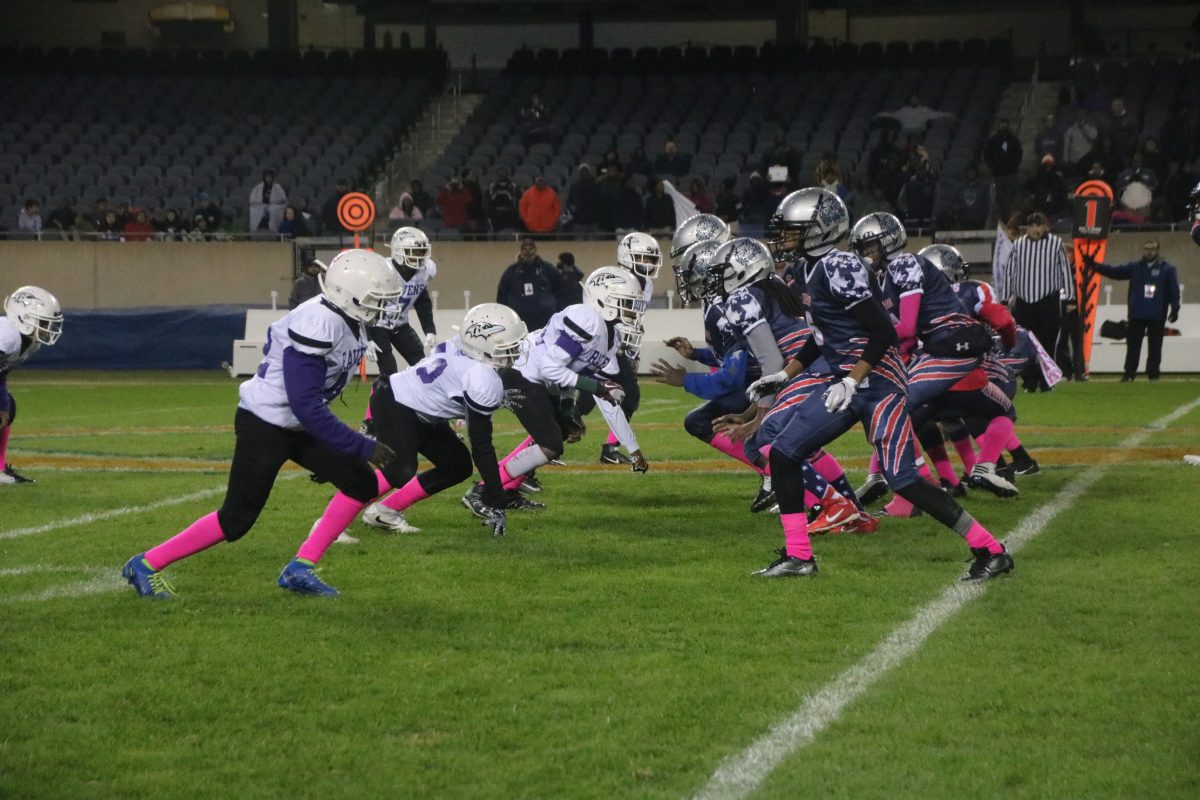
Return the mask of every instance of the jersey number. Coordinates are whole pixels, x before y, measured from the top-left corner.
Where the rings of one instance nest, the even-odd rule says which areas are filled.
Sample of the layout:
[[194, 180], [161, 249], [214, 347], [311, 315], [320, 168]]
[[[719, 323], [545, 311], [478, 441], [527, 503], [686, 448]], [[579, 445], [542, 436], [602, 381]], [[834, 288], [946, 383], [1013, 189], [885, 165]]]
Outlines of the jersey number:
[[416, 373], [421, 379], [423, 383], [430, 384], [437, 380], [437, 379], [447, 367], [447, 362], [443, 359], [439, 358], [431, 362], [432, 370], [422, 366], [416, 368]]

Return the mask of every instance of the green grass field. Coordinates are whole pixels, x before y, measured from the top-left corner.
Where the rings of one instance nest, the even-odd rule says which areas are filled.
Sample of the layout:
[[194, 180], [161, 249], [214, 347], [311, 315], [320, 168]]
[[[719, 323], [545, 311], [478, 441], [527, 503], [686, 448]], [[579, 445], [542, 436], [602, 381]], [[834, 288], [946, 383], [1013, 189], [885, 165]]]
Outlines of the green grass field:
[[[330, 496], [298, 470], [285, 472], [255, 530], [237, 545], [221, 545], [169, 569], [180, 598], [168, 603], [141, 602], [116, 576], [123, 562], [220, 505], [238, 382], [213, 374], [58, 373], [25, 370], [9, 380], [20, 408], [9, 460], [38, 483], [0, 489], [0, 798], [685, 798], [701, 792], [716, 769], [862, 660], [919, 608], [943, 595], [964, 568], [965, 545], [930, 520], [886, 520], [875, 536], [816, 538], [822, 573], [813, 580], [766, 581], [749, 577], [782, 544], [777, 518], [747, 513], [758, 479], [685, 435], [679, 423], [690, 402], [680, 390], [647, 385], [637, 427], [652, 470], [643, 476], [595, 464], [602, 421], [595, 414], [588, 439], [568, 451], [566, 467], [542, 470], [546, 512], [510, 517], [509, 536], [493, 541], [449, 491], [409, 513], [420, 535], [386, 535], [355, 525], [361, 545], [332, 547], [322, 573], [343, 595], [333, 599], [303, 598], [279, 590], [274, 582]], [[1013, 501], [974, 493], [965, 505], [1002, 538], [1100, 463], [1109, 471], [1018, 552], [1016, 573], [989, 586], [768, 775], [752, 796], [767, 798], [1194, 798], [1200, 795], [1200, 591], [1200, 471], [1181, 462], [1183, 452], [1200, 453], [1200, 408], [1131, 448], [1121, 446], [1146, 426], [1200, 397], [1200, 380], [1169, 379], [1153, 385], [1099, 380], [1018, 399], [1022, 439], [1044, 468]], [[857, 484], [864, 475], [866, 448], [858, 429], [831, 446]], [[356, 420], [367, 393], [351, 387], [337, 413]], [[500, 416], [498, 447], [520, 438], [511, 415]]]

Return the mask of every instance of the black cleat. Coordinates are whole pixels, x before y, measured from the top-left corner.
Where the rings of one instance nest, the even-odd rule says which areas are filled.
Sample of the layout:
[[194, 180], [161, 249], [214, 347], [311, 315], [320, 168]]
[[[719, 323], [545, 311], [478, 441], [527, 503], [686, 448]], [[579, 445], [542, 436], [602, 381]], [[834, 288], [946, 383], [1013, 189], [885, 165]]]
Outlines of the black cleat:
[[1026, 463], [1019, 464], [1015, 463], [1013, 465], [1014, 474], [1018, 476], [1032, 476], [1040, 474], [1040, 466], [1036, 460], [1031, 459]]
[[517, 490], [510, 490], [506, 492], [506, 503], [504, 507], [506, 510], [523, 511], [539, 511], [545, 509], [545, 504], [531, 500], [527, 497]]
[[519, 491], [526, 494], [531, 494], [543, 491], [543, 486], [532, 472], [527, 474], [518, 488]]
[[604, 444], [602, 448], [599, 460], [599, 463], [606, 464], [632, 464], [632, 459], [628, 456], [620, 452], [618, 445], [612, 444]]
[[886, 481], [882, 474], [876, 473], [869, 473], [865, 483], [856, 492], [858, 498], [860, 502], [864, 507], [873, 503], [885, 497], [889, 489]]
[[994, 554], [989, 552], [987, 548], [970, 548], [973, 558], [967, 572], [959, 579], [963, 581], [976, 582], [989, 580], [1014, 571], [1014, 560], [1005, 548], [1001, 553]]
[[7, 465], [0, 473], [0, 485], [10, 485], [30, 483], [31, 484], [37, 482], [16, 472], [12, 465]]
[[940, 482], [944, 491], [952, 497], [963, 497], [967, 495], [968, 491], [966, 485], [961, 482], [952, 484], [947, 480], [943, 478]]
[[776, 504], [776, 496], [772, 488], [770, 475], [762, 475], [760, 482], [760, 487], [756, 496], [750, 506], [751, 513], [759, 513], [767, 510]]
[[764, 577], [791, 577], [812, 576], [817, 574], [818, 567], [814, 557], [806, 560], [788, 556], [784, 547], [778, 551], [779, 557], [764, 568], [752, 573], [753, 576]]

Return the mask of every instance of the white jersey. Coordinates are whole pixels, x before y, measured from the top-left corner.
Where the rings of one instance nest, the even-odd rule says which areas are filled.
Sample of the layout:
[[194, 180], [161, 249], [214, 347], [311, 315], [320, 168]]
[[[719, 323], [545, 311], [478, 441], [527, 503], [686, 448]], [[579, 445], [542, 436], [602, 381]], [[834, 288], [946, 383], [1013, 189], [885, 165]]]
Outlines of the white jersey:
[[326, 405], [339, 395], [366, 352], [367, 346], [363, 326], [347, 317], [328, 303], [321, 295], [301, 304], [269, 327], [262, 361], [255, 376], [241, 385], [239, 407], [247, 410], [267, 422], [287, 429], [298, 430], [304, 428], [289, 406], [284, 370], [284, 352], [289, 348], [301, 354], [321, 357], [325, 363], [325, 377], [322, 390], [323, 399]]
[[4, 375], [22, 363], [40, 349], [40, 343], [32, 337], [29, 346], [22, 351], [22, 337], [10, 320], [5, 316], [0, 315], [0, 376]]
[[394, 260], [389, 262], [399, 276], [403, 288], [401, 293], [395, 301], [389, 304], [388, 309], [381, 316], [378, 327], [397, 329], [410, 325], [409, 313], [415, 301], [427, 287], [429, 281], [435, 277], [437, 272], [437, 265], [431, 258], [426, 258], [423, 263], [423, 268], [417, 271], [407, 282], [396, 268]]
[[634, 274], [642, 285], [643, 293], [643, 298], [635, 302], [635, 310], [639, 323], [640, 323], [650, 305], [654, 289], [653, 282], [649, 277]]
[[596, 308], [586, 304], [574, 304], [555, 314], [543, 329], [530, 333], [514, 366], [526, 379], [533, 382], [566, 388], [575, 388], [579, 374], [590, 376], [601, 373], [610, 378], [618, 373], [616, 356], [620, 343], [619, 334], [607, 325]]
[[438, 345], [428, 356], [412, 367], [391, 376], [390, 383], [394, 397], [398, 402], [428, 418], [441, 420], [465, 418], [467, 411], [475, 414], [492, 415], [500, 406], [504, 398], [504, 389], [500, 378], [495, 369], [463, 353], [459, 346], [459, 341], [456, 337]]

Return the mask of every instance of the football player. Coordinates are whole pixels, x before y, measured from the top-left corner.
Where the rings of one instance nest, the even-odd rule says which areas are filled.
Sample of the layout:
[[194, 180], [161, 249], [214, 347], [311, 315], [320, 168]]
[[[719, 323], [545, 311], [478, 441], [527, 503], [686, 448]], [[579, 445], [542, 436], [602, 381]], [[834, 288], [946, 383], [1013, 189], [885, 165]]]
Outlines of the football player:
[[[286, 461], [292, 460], [333, 484], [347, 496], [365, 504], [377, 496], [377, 481], [371, 465], [384, 469], [395, 457], [391, 448], [341, 423], [327, 407], [339, 395], [367, 350], [366, 326], [376, 322], [403, 290], [398, 275], [381, 255], [355, 248], [336, 255], [321, 280], [322, 294], [306, 301], [269, 327], [263, 360], [254, 376], [239, 387], [240, 399], [234, 422], [236, 441], [225, 499], [220, 509], [202, 517], [175, 536], [128, 560], [121, 572], [141, 597], [164, 599], [174, 595], [162, 572], [167, 566], [224, 541], [235, 542], [249, 532], [266, 503], [278, 473]], [[319, 579], [312, 564], [300, 559], [290, 563], [277, 580], [280, 587], [306, 594], [329, 594], [332, 590]]]
[[6, 460], [7, 447], [13, 423], [16, 417], [16, 401], [7, 389], [7, 379], [10, 372], [36, 353], [42, 345], [53, 346], [58, 340], [62, 332], [63, 316], [59, 301], [47, 290], [34, 286], [24, 286], [13, 292], [4, 301], [4, 316], [0, 318], [0, 486], [35, 482], [17, 472]]
[[[530, 333], [514, 366], [500, 370], [509, 405], [530, 436], [500, 462], [500, 476], [504, 490], [518, 489], [529, 472], [562, 456], [565, 442], [577, 442], [584, 435], [575, 410], [575, 391], [593, 394], [606, 421], [630, 455], [633, 472], [644, 472], [649, 468], [630, 425], [620, 406], [625, 392], [616, 381], [619, 370], [617, 355], [632, 333], [642, 289], [634, 275], [621, 267], [603, 267], [593, 272], [584, 282], [583, 303], [570, 305], [554, 315], [543, 329]], [[463, 498], [463, 503], [477, 515], [484, 504], [483, 487], [477, 483]], [[510, 508], [537, 510], [545, 506], [517, 495], [510, 498]]]
[[897, 351], [898, 333], [883, 305], [883, 294], [870, 268], [857, 254], [835, 248], [850, 228], [846, 206], [836, 194], [816, 187], [795, 191], [782, 200], [771, 223], [777, 235], [775, 259], [803, 260], [806, 306], [814, 333], [799, 354], [777, 374], [764, 376], [749, 388], [753, 398], [774, 392], [823, 356], [830, 369], [824, 391], [808, 393], [773, 442], [770, 457], [774, 486], [780, 505], [785, 541], [780, 557], [755, 574], [766, 577], [814, 575], [818, 570], [807, 531], [802, 464], [804, 457], [861, 422], [892, 490], [965, 539], [974, 558], [962, 580], [984, 581], [1013, 570], [1013, 560], [1001, 543], [944, 492], [930, 484], [916, 472], [906, 400], [906, 371]]
[[[376, 438], [394, 450], [396, 458], [376, 473], [379, 495], [395, 489], [365, 513], [386, 527], [391, 518], [416, 503], [470, 478], [473, 460], [483, 479], [481, 502], [471, 508], [496, 537], [506, 535], [505, 499], [492, 438], [492, 414], [504, 403], [505, 391], [496, 369], [511, 365], [527, 332], [525, 324], [509, 307], [489, 302], [468, 310], [459, 335], [436, 346], [432, 353], [416, 365], [379, 381], [371, 399]], [[340, 491], [332, 500], [285, 571], [318, 564], [328, 547], [349, 525], [366, 503]], [[449, 424], [450, 419], [465, 419], [470, 452]], [[433, 463], [432, 468], [417, 474], [418, 453]], [[320, 595], [337, 595], [333, 588], [325, 585]]]

